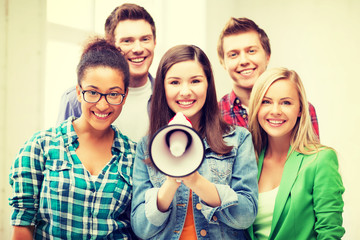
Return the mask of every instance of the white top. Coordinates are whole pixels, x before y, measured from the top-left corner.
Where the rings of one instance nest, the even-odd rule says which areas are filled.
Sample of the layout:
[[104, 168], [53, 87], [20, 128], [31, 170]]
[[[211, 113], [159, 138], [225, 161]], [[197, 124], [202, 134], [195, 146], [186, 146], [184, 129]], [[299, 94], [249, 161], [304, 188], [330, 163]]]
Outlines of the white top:
[[95, 182], [98, 176], [99, 175], [91, 175], [90, 173], [90, 179], [94, 182]]
[[257, 239], [262, 240], [267, 240], [270, 234], [275, 202], [279, 187], [277, 187], [274, 189], [266, 192], [260, 193], [259, 192], [258, 209], [258, 213], [253, 226], [254, 228], [254, 233]]
[[138, 142], [142, 137], [146, 135], [149, 125], [148, 106], [148, 102], [152, 92], [151, 86], [151, 82], [148, 80], [146, 84], [143, 86], [135, 88], [129, 87], [128, 90], [128, 95], [125, 103], [119, 116], [114, 122], [113, 124], [119, 128], [122, 134], [127, 136], [135, 142]]

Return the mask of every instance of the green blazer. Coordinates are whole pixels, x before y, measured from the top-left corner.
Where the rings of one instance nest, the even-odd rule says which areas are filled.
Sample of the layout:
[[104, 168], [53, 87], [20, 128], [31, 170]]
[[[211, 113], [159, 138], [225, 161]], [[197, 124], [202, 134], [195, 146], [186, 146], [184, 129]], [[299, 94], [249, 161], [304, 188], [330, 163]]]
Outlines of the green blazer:
[[[294, 151], [289, 157], [285, 164], [281, 182], [275, 202], [272, 224], [269, 239], [284, 240], [294, 239], [298, 240], [321, 239], [341, 239], [345, 232], [342, 226], [342, 215], [344, 203], [342, 197], [344, 189], [341, 177], [338, 170], [338, 161], [336, 153], [330, 149], [326, 149], [312, 155], [305, 155]], [[259, 156], [258, 165], [258, 180], [263, 166], [265, 148]], [[252, 226], [248, 229], [251, 239], [255, 238]]]

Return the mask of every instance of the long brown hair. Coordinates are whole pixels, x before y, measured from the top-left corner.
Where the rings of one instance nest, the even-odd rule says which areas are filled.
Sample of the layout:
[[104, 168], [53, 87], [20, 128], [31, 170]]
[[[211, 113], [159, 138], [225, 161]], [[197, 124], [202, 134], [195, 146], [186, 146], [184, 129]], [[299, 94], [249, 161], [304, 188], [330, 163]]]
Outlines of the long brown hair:
[[172, 66], [177, 63], [192, 60], [199, 62], [204, 70], [208, 83], [207, 96], [203, 108], [198, 131], [201, 137], [205, 138], [211, 149], [218, 154], [224, 154], [231, 151], [232, 147], [225, 144], [223, 140], [223, 134], [227, 133], [231, 130], [231, 126], [224, 122], [219, 110], [217, 100], [213, 74], [210, 62], [205, 53], [198, 47], [191, 45], [178, 45], [170, 49], [165, 53], [160, 62], [158, 67], [151, 101], [150, 120], [149, 137], [153, 137], [160, 128], [168, 124], [169, 121], [175, 114], [168, 106], [165, 93], [164, 81], [167, 73]]

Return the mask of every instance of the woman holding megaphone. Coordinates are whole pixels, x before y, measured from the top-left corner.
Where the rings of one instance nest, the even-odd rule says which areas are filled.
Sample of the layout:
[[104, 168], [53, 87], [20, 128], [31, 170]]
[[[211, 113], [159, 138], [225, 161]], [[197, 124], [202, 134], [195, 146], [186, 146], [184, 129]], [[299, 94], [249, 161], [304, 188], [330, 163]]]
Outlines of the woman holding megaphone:
[[[138, 143], [133, 173], [133, 196], [131, 214], [131, 225], [137, 236], [144, 239], [245, 239], [244, 230], [253, 223], [257, 213], [258, 188], [257, 183], [257, 167], [254, 150], [250, 133], [244, 128], [228, 125], [222, 119], [218, 107], [213, 75], [210, 62], [204, 52], [196, 46], [188, 45], [179, 45], [168, 50], [161, 60], [157, 71], [152, 98], [149, 135], [145, 137]], [[172, 133], [173, 129], [168, 132], [164, 128], [175, 115], [181, 112], [191, 123], [190, 127], [183, 127], [181, 135], [191, 135], [188, 139], [191, 143], [190, 147], [186, 147], [185, 152], [172, 155], [167, 137], [161, 137], [159, 141], [154, 139], [161, 133]], [[202, 156], [203, 160], [199, 167], [194, 170], [180, 176], [171, 172], [182, 171], [182, 163], [176, 164], [176, 158], [189, 164], [197, 160], [197, 153], [204, 149]], [[174, 162], [162, 169], [152, 160], [159, 155]], [[158, 142], [164, 141], [163, 148], [152, 148]], [[197, 134], [201, 140], [201, 144], [196, 144]], [[174, 164], [174, 169], [165, 170]], [[191, 136], [193, 130], [197, 133]]]

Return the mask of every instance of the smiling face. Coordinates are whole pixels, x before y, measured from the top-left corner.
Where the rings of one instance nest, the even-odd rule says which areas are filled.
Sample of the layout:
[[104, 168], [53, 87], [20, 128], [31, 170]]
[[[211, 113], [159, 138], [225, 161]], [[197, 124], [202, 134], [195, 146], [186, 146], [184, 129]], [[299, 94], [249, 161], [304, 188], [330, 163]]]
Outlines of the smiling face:
[[174, 64], [167, 72], [165, 78], [164, 83], [166, 98], [169, 108], [176, 113], [181, 112], [190, 119], [195, 129], [200, 121], [203, 106], [206, 100], [208, 84], [207, 79], [201, 64], [197, 61], [191, 60]]
[[227, 36], [223, 38], [224, 61], [223, 65], [233, 80], [233, 84], [235, 88], [251, 90], [255, 82], [258, 78], [266, 69], [269, 62], [270, 56], [268, 56], [262, 46], [260, 41], [259, 34], [255, 31], [249, 31]]
[[118, 93], [125, 94], [124, 85], [124, 77], [123, 73], [118, 70], [108, 67], [96, 66], [98, 67], [91, 67], [85, 70], [85, 72], [81, 82], [81, 88], [77, 86], [78, 99], [81, 103], [82, 114], [79, 120], [82, 124], [88, 128], [99, 130], [104, 130], [108, 128], [114, 122], [121, 112], [121, 111], [126, 99], [126, 97], [120, 105], [110, 105], [106, 100], [104, 96], [96, 103], [89, 103], [85, 101], [83, 97], [82, 90], [91, 91], [95, 91], [99, 93], [105, 94], [112, 93]]
[[128, 62], [129, 66], [131, 79], [130, 84], [131, 87], [138, 87], [143, 85], [146, 83], [148, 76], [148, 72], [153, 60], [154, 54], [155, 44], [156, 44], [150, 24], [144, 20], [123, 20], [125, 21], [120, 21], [114, 32], [115, 38], [115, 45], [120, 48]]
[[269, 88], [265, 94], [263, 99], [259, 110], [257, 115], [258, 119], [260, 125], [268, 135], [268, 138], [280, 138], [286, 141], [290, 142], [290, 137], [298, 118], [301, 114], [300, 109], [300, 102], [298, 93], [295, 85], [293, 82], [286, 79], [282, 79], [274, 82]]

